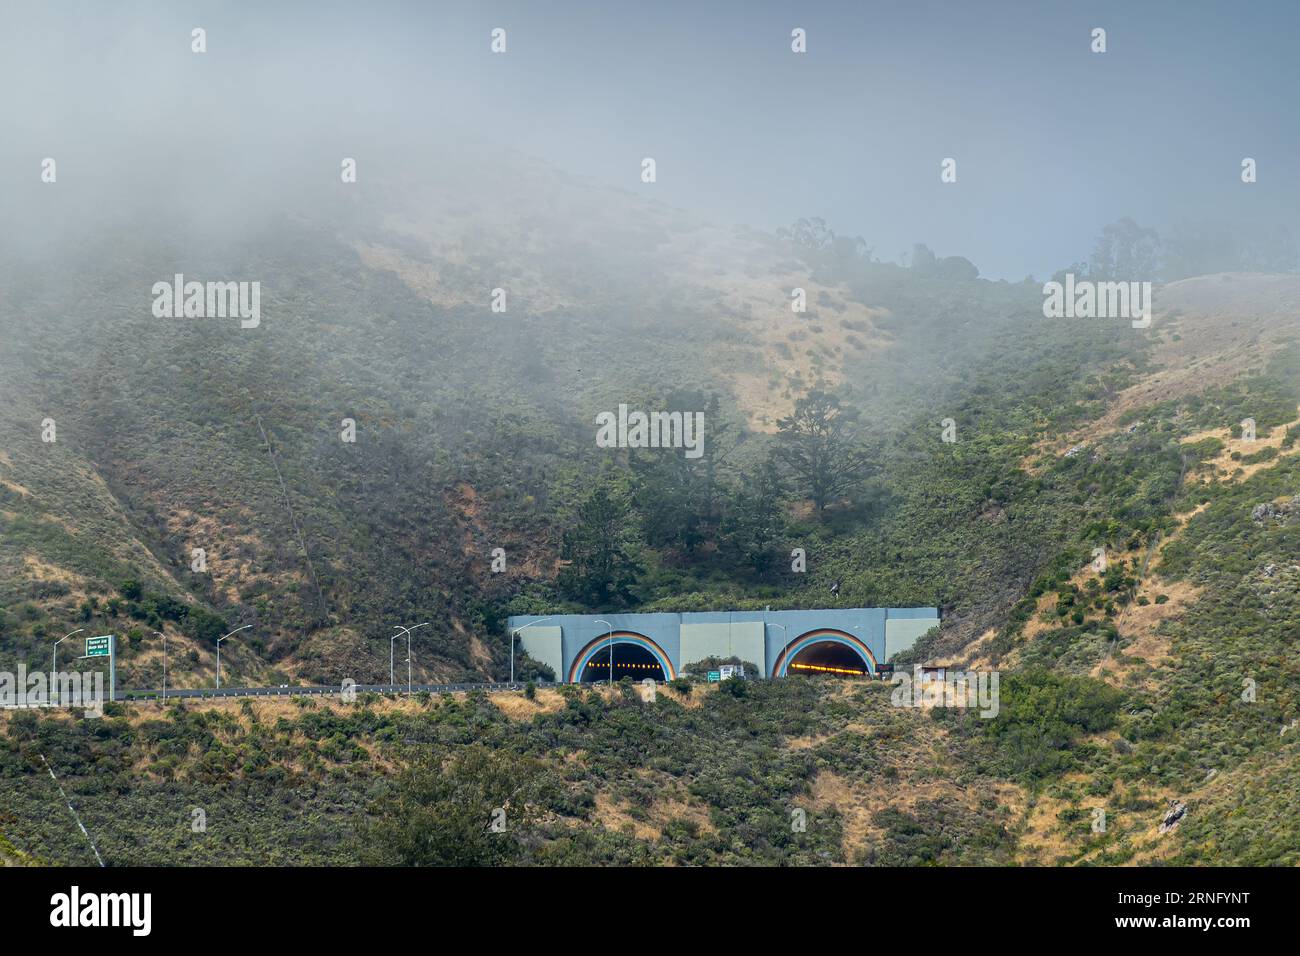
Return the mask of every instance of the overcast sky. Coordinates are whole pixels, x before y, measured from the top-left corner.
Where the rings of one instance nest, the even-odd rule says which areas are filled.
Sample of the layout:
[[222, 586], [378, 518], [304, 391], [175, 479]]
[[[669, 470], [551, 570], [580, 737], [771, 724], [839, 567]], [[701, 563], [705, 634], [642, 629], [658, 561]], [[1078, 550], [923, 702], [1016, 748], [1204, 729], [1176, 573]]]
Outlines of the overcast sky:
[[[823, 216], [837, 232], [863, 236], [881, 259], [892, 260], [921, 240], [941, 255], [966, 254], [991, 278], [1041, 277], [1084, 257], [1103, 224], [1126, 215], [1159, 229], [1185, 218], [1279, 221], [1297, 231], [1300, 124], [1295, 105], [1300, 2], [1118, 2], [742, 2], [320, 3], [51, 2], [6, 4], [0, 16], [0, 73], [5, 79], [3, 172], [6, 182], [29, 184], [43, 156], [59, 157], [61, 185], [109, 155], [169, 164], [188, 147], [237, 158], [245, 176], [266, 186], [263, 170], [301, 162], [296, 146], [325, 141], [347, 156], [398, 148], [392, 131], [442, 144], [466, 136], [515, 148], [574, 173], [653, 196], [718, 221], [773, 228], [801, 216]], [[1242, 185], [1239, 164], [1246, 155], [1258, 160], [1259, 183]], [[657, 159], [658, 183], [640, 184], [640, 160]], [[190, 53], [190, 29], [208, 31], [208, 53]], [[507, 54], [489, 52], [492, 28], [507, 29]], [[958, 183], [940, 183], [940, 161], [956, 158]], [[1092, 28], [1106, 28], [1108, 53], [1090, 52]], [[808, 53], [790, 52], [790, 30], [806, 29]], [[130, 203], [140, 197], [126, 188], [115, 200]]]

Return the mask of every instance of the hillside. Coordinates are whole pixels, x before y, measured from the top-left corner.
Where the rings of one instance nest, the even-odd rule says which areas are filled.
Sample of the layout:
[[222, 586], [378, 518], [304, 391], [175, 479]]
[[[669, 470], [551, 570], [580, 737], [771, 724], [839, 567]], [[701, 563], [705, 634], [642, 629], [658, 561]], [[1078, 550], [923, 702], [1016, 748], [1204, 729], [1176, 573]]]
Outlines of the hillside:
[[[510, 838], [449, 848], [459, 863], [612, 864], [1026, 865], [1172, 863], [1295, 865], [1295, 737], [1266, 742], [1203, 784], [1156, 778], [1146, 764], [1165, 760], [1171, 747], [1143, 732], [1136, 698], [1087, 681], [1040, 674], [1009, 681], [1003, 700], [1028, 700], [999, 722], [889, 706], [888, 687], [815, 678], [753, 684], [742, 696], [700, 685], [687, 694], [663, 689], [651, 704], [629, 691], [541, 691], [534, 702], [507, 693], [398, 701], [251, 701], [237, 705], [120, 705], [103, 723], [6, 714], [0, 756], [0, 787], [22, 847], [55, 863], [86, 864], [93, 857], [51, 785], [30, 766], [38, 750], [57, 766], [109, 865], [334, 865], [430, 862], [429, 833], [459, 834], [459, 814], [476, 823], [501, 805], [515, 807]], [[1181, 825], [1162, 835], [1158, 825], [1175, 797], [1191, 807]], [[1106, 832], [1093, 831], [1096, 807], [1106, 808]], [[202, 810], [205, 830], [193, 829], [194, 809]], [[437, 766], [436, 785], [422, 776]]]
[[[545, 694], [537, 712], [487, 700], [264, 712], [265, 708], [130, 709], [98, 726], [8, 715], [2, 775], [14, 816], [0, 830], [34, 857], [70, 863], [81, 852], [30, 777], [39, 743], [84, 798], [117, 789], [163, 820], [181, 802], [271, 801], [235, 840], [239, 859], [276, 859], [304, 842], [335, 862], [358, 831], [347, 819], [402, 782], [413, 738], [455, 749], [473, 733], [500, 759], [532, 760], [549, 786], [539, 837], [518, 851], [533, 861], [987, 862], [1296, 862], [1295, 749], [1300, 533], [1296, 436], [1300, 423], [1300, 278], [1233, 272], [1159, 286], [1154, 325], [1043, 318], [1041, 287], [889, 265], [823, 227], [771, 234], [710, 224], [648, 200], [499, 156], [466, 169], [444, 163], [435, 187], [415, 169], [390, 170], [357, 193], [309, 193], [227, 243], [207, 243], [136, 220], [71, 242], [72, 277], [22, 255], [0, 259], [0, 312], [14, 332], [0, 356], [0, 647], [7, 659], [45, 667], [52, 642], [73, 629], [121, 635], [120, 686], [157, 686], [165, 631], [173, 687], [211, 684], [216, 636], [252, 624], [221, 651], [227, 683], [372, 681], [384, 676], [393, 624], [431, 620], [413, 644], [417, 680], [502, 677], [508, 613], [938, 604], [944, 627], [905, 659], [1003, 670], [1008, 721], [896, 711], [877, 688], [817, 682], [756, 686], [743, 702], [708, 693], [654, 704]], [[867, 464], [861, 480], [818, 507], [788, 459], [789, 417], [817, 394], [833, 395]], [[698, 461], [595, 447], [594, 415], [620, 405], [706, 411], [708, 453]], [[175, 273], [260, 280], [263, 321], [155, 319], [147, 291]], [[108, 854], [130, 862], [211, 861], [210, 848], [178, 850], [165, 827], [134, 840], [99, 818]], [[593, 525], [614, 526], [615, 573], [597, 581], [582, 561]], [[799, 842], [779, 836], [793, 800], [827, 816]], [[1168, 801], [1188, 802], [1187, 820], [1167, 837], [1152, 833]], [[1101, 838], [1089, 829], [1091, 808], [1105, 805], [1112, 825]], [[791, 312], [792, 288], [806, 290], [808, 312]], [[807, 573], [791, 570], [791, 549], [806, 550]], [[356, 443], [339, 440], [344, 418], [356, 421]], [[506, 290], [506, 311], [492, 312], [492, 289]], [[492, 572], [492, 549], [505, 549], [506, 571]]]
[[[813, 374], [840, 377], [841, 352], [873, 348], [868, 309], [830, 297], [802, 263], [772, 239], [703, 226], [678, 213], [549, 173], [544, 183], [525, 178], [497, 202], [512, 218], [468, 201], [454, 180], [413, 206], [403, 180], [402, 220], [382, 183], [371, 188], [365, 214], [338, 199], [334, 219], [311, 223], [295, 213], [270, 220], [255, 237], [216, 253], [148, 238], [147, 223], [130, 223], [128, 240], [107, 247], [89, 239], [71, 254], [96, 266], [72, 283], [56, 282], [19, 256], [10, 261], [0, 305], [17, 333], [5, 352], [0, 444], [4, 642], [35, 663], [44, 637], [68, 624], [115, 624], [123, 581], [137, 581], [145, 593], [216, 614], [226, 624], [256, 623], [251, 638], [231, 646], [226, 666], [247, 680], [371, 678], [383, 668], [383, 638], [396, 620], [432, 619], [416, 661], [422, 676], [487, 676], [501, 659], [499, 642], [488, 637], [503, 601], [526, 581], [555, 575], [559, 514], [570, 508], [597, 456], [588, 427], [595, 409], [663, 397], [665, 381], [680, 390], [710, 389], [723, 399], [721, 415], [767, 428]], [[158, 320], [138, 304], [159, 276], [242, 273], [255, 261], [264, 289], [264, 324], [246, 331], [233, 322]], [[174, 612], [128, 615], [147, 624], [124, 650], [122, 678], [127, 684], [159, 681], [160, 629], [178, 644], [176, 684], [195, 685], [212, 679], [212, 631]], [[774, 338], [792, 273], [846, 314], [822, 329], [813, 312], [793, 347]], [[756, 404], [746, 376], [789, 380], [791, 385]], [[490, 548], [506, 547], [514, 559], [500, 581], [487, 573]], [[530, 217], [544, 213], [574, 224], [571, 232], [539, 232]], [[489, 292], [498, 282], [508, 288], [508, 313], [489, 312]], [[772, 302], [757, 320], [753, 289], [762, 283]], [[354, 446], [339, 441], [344, 417], [358, 423]], [[513, 274], [492, 277], [487, 264], [510, 256]], [[190, 570], [195, 547], [206, 550], [207, 572]], [[44, 419], [56, 423], [57, 442], [41, 441]], [[433, 221], [435, 238], [413, 231]]]
[[[661, 394], [661, 383], [716, 389], [735, 418], [769, 421], [775, 410], [735, 401], [744, 375], [805, 375], [842, 346], [822, 341], [823, 331], [790, 333], [807, 342], [774, 363], [770, 329], [749, 330], [754, 303], [735, 290], [770, 279], [767, 326], [778, 320], [786, 272], [798, 268], [814, 297], [826, 294], [792, 256], [778, 268], [775, 242], [712, 229], [622, 194], [597, 191], [550, 172], [544, 184], [526, 178], [497, 202], [513, 219], [467, 201], [455, 180], [413, 206], [403, 180], [401, 210], [419, 209], [415, 224], [395, 219], [397, 184], [372, 186], [365, 214], [340, 197], [328, 222], [309, 222], [295, 213], [269, 219], [253, 237], [226, 247], [152, 239], [148, 222], [117, 223], [129, 238], [109, 245], [87, 237], [69, 255], [95, 266], [61, 282], [21, 255], [9, 259], [0, 306], [16, 331], [5, 353], [0, 425], [5, 643], [33, 663], [46, 633], [92, 621], [104, 629], [114, 622], [124, 580], [138, 582], [146, 593], [200, 608], [230, 625], [256, 623], [252, 637], [229, 648], [228, 668], [249, 680], [366, 678], [382, 670], [383, 638], [395, 620], [433, 619], [416, 664], [427, 677], [485, 676], [500, 659], [500, 644], [485, 636], [497, 605], [526, 579], [553, 576], [558, 542], [555, 514], [573, 506], [574, 483], [597, 460], [587, 434], [594, 409]], [[265, 289], [265, 324], [253, 331], [217, 321], [158, 320], [138, 303], [159, 276], [242, 273], [255, 261]], [[161, 629], [178, 643], [177, 685], [211, 680], [213, 631], [176, 613], [146, 613], [123, 653], [125, 683], [158, 682]], [[485, 564], [494, 545], [517, 555], [503, 581], [488, 577]], [[529, 218], [546, 212], [574, 224], [570, 233], [541, 233]], [[497, 282], [509, 289], [509, 312], [493, 316], [487, 295]], [[508, 256], [516, 273], [492, 278], [487, 264]], [[338, 441], [344, 417], [357, 421], [357, 444]], [[867, 329], [866, 309], [856, 307], [840, 322]], [[206, 573], [190, 571], [196, 546], [208, 555]], [[57, 425], [57, 442], [40, 440], [47, 417]], [[441, 230], [434, 240], [411, 231], [431, 221]], [[713, 375], [718, 366], [738, 370], [731, 380]], [[646, 340], [665, 343], [645, 355]]]

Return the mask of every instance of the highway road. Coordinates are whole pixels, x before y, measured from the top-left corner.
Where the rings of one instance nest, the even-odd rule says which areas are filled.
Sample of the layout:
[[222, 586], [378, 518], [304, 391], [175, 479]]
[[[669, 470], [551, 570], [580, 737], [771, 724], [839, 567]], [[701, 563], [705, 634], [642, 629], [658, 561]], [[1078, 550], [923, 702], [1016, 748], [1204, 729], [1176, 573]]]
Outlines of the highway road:
[[[166, 698], [215, 698], [309, 696], [327, 696], [343, 694], [344, 688], [338, 685], [330, 686], [315, 685], [310, 686], [237, 687], [209, 688], [167, 688]], [[512, 684], [507, 682], [491, 683], [414, 684], [410, 686], [411, 693], [452, 693], [476, 690], [493, 691], [523, 690], [526, 682], [518, 681]], [[407, 694], [407, 684], [354, 685], [353, 689], [358, 695], [366, 693]], [[118, 701], [162, 699], [161, 689], [127, 689], [118, 691]], [[534, 682], [537, 687], [559, 686], [546, 682]]]

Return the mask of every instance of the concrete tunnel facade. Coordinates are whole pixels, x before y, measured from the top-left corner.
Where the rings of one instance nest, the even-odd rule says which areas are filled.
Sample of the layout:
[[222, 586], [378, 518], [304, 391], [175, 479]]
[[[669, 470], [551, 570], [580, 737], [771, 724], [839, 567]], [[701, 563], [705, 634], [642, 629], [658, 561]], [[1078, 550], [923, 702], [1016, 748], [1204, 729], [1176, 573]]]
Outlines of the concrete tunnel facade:
[[710, 658], [737, 658], [752, 665], [763, 679], [805, 672], [858, 673], [874, 676], [894, 654], [911, 648], [918, 639], [941, 623], [937, 607], [851, 608], [774, 611], [736, 611], [583, 615], [520, 615], [509, 618], [508, 627], [530, 657], [551, 667], [560, 682], [573, 683], [607, 678], [612, 635], [616, 680], [623, 676], [673, 679], [694, 663]]

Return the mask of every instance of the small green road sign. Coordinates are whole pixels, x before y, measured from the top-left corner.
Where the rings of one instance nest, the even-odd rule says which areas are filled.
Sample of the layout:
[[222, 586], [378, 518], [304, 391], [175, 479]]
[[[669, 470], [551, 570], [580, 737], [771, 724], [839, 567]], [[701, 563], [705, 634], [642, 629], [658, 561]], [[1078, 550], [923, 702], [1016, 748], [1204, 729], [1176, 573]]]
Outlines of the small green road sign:
[[721, 676], [719, 671], [714, 670], [708, 672], [707, 676], [708, 682], [719, 682]]
[[86, 638], [86, 657], [110, 656], [111, 650], [111, 635], [105, 635]]

